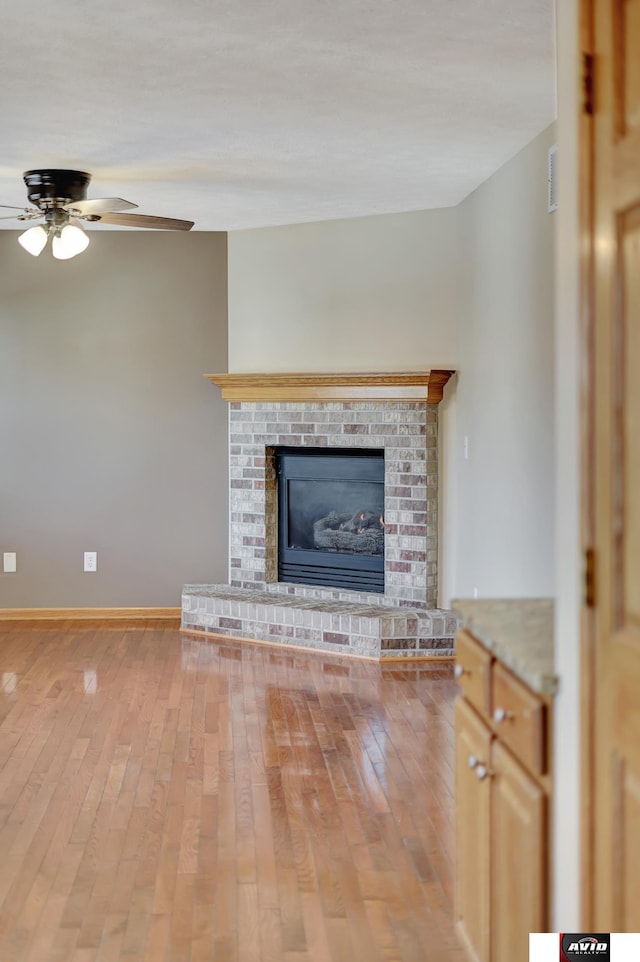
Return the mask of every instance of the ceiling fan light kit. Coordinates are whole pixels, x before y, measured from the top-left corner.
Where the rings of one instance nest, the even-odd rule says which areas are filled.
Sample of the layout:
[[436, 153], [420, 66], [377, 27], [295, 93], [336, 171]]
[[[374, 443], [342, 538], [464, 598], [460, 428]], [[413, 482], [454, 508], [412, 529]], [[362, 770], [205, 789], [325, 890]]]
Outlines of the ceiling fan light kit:
[[86, 233], [78, 226], [69, 223], [62, 227], [56, 226], [35, 226], [30, 228], [18, 237], [18, 242], [31, 256], [39, 256], [45, 247], [50, 235], [52, 235], [52, 255], [59, 260], [64, 260], [72, 258], [86, 249], [90, 241]]
[[23, 176], [27, 188], [28, 198], [33, 206], [28, 208], [7, 208], [21, 210], [19, 214], [9, 216], [22, 221], [44, 218], [44, 223], [28, 229], [17, 239], [21, 246], [33, 256], [38, 256], [46, 246], [48, 239], [52, 238], [52, 254], [58, 260], [70, 259], [85, 250], [89, 244], [89, 238], [79, 225], [78, 220], [131, 227], [141, 227], [155, 229], [189, 231], [193, 226], [193, 222], [171, 218], [125, 213], [138, 206], [121, 198], [104, 198], [86, 199], [86, 193], [92, 175], [84, 171], [57, 169], [39, 169], [25, 172]]

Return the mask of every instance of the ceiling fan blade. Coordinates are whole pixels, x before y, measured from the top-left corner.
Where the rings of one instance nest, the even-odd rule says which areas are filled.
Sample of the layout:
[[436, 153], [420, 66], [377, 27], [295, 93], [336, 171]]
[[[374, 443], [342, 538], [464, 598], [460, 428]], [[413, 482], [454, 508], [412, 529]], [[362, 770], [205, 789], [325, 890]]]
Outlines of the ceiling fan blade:
[[139, 214], [117, 213], [107, 213], [100, 215], [100, 222], [119, 226], [138, 227], [165, 230], [181, 230], [188, 231], [194, 226], [194, 222], [172, 218], [152, 216]]
[[132, 209], [137, 207], [138, 205], [127, 201], [121, 198], [97, 198], [85, 200], [72, 201], [65, 205], [63, 209], [76, 211], [83, 215], [97, 215], [108, 212], [121, 211]]
[[[16, 214], [8, 215], [0, 217], [0, 220], [13, 219], [24, 221], [39, 218], [43, 216], [42, 212], [36, 209], [14, 208], [13, 209], [23, 212]], [[5, 205], [0, 205], [1, 210]]]

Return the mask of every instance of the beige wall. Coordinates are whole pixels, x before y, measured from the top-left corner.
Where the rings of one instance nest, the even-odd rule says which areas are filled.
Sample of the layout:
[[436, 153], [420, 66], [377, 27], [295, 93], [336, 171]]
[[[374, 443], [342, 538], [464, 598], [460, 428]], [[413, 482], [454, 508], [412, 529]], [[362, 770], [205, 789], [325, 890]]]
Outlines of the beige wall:
[[[470, 598], [476, 587], [480, 597], [552, 596], [554, 591], [554, 215], [547, 213], [547, 152], [556, 134], [552, 125], [458, 206], [457, 383], [454, 468], [456, 487], [452, 524], [455, 528], [455, 594]], [[468, 460], [464, 456], [464, 438], [468, 438]]]
[[230, 233], [229, 237], [229, 371], [375, 371], [420, 370], [453, 365], [455, 358], [455, 210], [448, 209]]
[[580, 646], [581, 578], [579, 493], [580, 489], [579, 451], [580, 447], [579, 397], [580, 393], [578, 197], [578, 127], [579, 79], [578, 0], [564, 0], [557, 8], [558, 82], [559, 109], [558, 136], [559, 202], [556, 262], [557, 282], [556, 311], [556, 499], [556, 633], [555, 662], [560, 684], [554, 707], [556, 729], [562, 736], [555, 739], [554, 778], [554, 916], [552, 923], [557, 931], [579, 931], [584, 921], [580, 916], [580, 822], [582, 811], [580, 785]]
[[[478, 590], [480, 596], [551, 595], [554, 589], [553, 512], [554, 459], [553, 310], [554, 285], [553, 244], [554, 216], [547, 213], [547, 149], [554, 141], [551, 127], [456, 208], [234, 233], [229, 237], [229, 369], [235, 371], [410, 370], [451, 366], [461, 373], [448, 388], [440, 412], [440, 604]], [[469, 438], [469, 460], [463, 458], [463, 437]]]
[[[226, 368], [226, 237], [222, 234], [180, 234], [141, 232], [94, 232], [89, 249], [75, 260], [56, 263], [47, 251], [36, 260], [19, 248], [15, 232], [0, 232], [0, 551], [17, 551], [18, 574], [0, 574], [0, 607], [179, 605], [182, 583], [227, 580], [227, 477], [226, 407], [202, 373]], [[82, 573], [83, 550], [98, 550], [98, 574]]]

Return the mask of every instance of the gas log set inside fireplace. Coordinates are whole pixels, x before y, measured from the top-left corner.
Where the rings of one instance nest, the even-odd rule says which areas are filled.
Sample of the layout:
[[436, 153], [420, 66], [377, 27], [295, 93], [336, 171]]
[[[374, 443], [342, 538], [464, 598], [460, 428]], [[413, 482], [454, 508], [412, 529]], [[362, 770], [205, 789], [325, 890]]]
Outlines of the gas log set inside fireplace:
[[278, 489], [279, 579], [285, 581], [378, 592], [384, 592], [384, 453], [378, 449], [280, 448], [276, 450]]
[[314, 546], [321, 550], [354, 552], [354, 553], [375, 555], [384, 553], [384, 523], [383, 516], [370, 511], [357, 511], [353, 514], [331, 511], [328, 515], [313, 523]]

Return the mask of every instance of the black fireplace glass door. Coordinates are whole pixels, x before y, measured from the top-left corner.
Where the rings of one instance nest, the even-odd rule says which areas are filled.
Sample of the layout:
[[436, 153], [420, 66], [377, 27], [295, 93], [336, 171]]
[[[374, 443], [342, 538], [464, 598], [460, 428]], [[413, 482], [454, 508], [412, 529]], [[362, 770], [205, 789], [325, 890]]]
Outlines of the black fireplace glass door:
[[279, 580], [380, 592], [384, 590], [384, 456], [382, 450], [308, 449], [281, 448], [277, 451], [279, 564]]
[[287, 531], [288, 547], [316, 550], [341, 551], [352, 554], [382, 555], [384, 551], [384, 495], [383, 484], [374, 482], [290, 479], [288, 483], [288, 520]]

